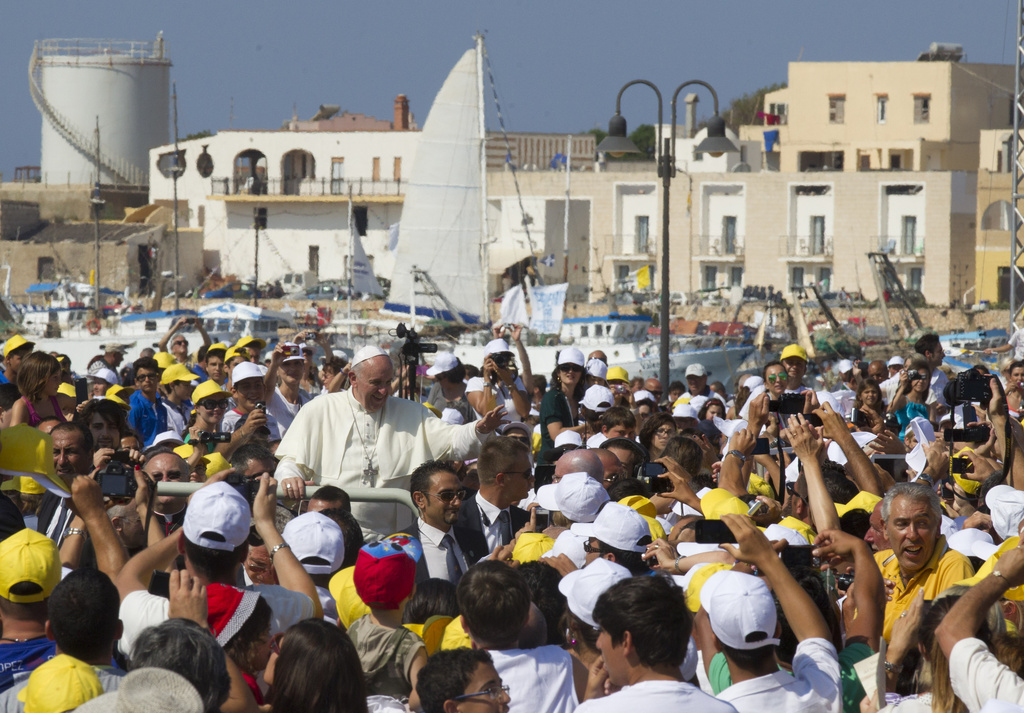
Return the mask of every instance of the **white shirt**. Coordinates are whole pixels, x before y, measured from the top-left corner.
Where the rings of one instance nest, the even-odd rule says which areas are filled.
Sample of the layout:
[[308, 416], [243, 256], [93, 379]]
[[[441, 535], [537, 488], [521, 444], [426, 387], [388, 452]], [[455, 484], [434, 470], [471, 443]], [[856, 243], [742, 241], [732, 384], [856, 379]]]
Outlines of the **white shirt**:
[[163, 405], [167, 414], [168, 431], [172, 432], [179, 435], [184, 431], [186, 422], [181, 413], [175, 405], [164, 399]]
[[1024, 359], [1024, 330], [1016, 330], [1007, 343], [1012, 347], [1013, 347], [1014, 361], [1019, 361]]
[[[447, 549], [441, 545], [446, 533], [427, 523], [420, 517], [417, 521], [423, 553], [427, 566], [428, 572], [431, 578], [449, 580], [449, 574], [447, 564]], [[468, 566], [463, 552], [452, 534], [450, 538], [454, 551], [455, 557], [463, 573], [467, 572]]]
[[753, 679], [736, 683], [718, 694], [718, 698], [732, 704], [739, 713], [764, 713], [768, 711], [785, 711], [789, 713], [800, 711], [838, 713], [842, 712], [842, 693], [838, 658], [834, 646], [824, 639], [812, 638], [799, 642], [793, 661], [793, 676], [783, 670]]
[[[496, 406], [506, 407], [506, 413], [502, 420], [507, 422], [521, 420], [512, 401], [512, 396], [506, 385], [500, 383], [491, 385], [491, 392], [495, 395]], [[483, 377], [472, 377], [466, 383], [466, 394], [483, 391], [485, 385]], [[515, 389], [522, 392], [527, 392], [520, 377], [517, 376], [514, 382]], [[482, 418], [483, 414], [476, 412], [477, 418]]]
[[510, 704], [509, 713], [571, 713], [579, 704], [574, 685], [572, 656], [558, 646], [549, 645], [531, 649], [489, 650], [495, 668], [503, 683], [509, 686]]
[[576, 709], [578, 713], [620, 713], [624, 711], [635, 711], [639, 713], [667, 713], [671, 711], [700, 711], [704, 713], [734, 713], [736, 709], [732, 705], [710, 696], [691, 684], [682, 682], [657, 680], [641, 682], [624, 688], [617, 692], [605, 697], [587, 700]]
[[298, 403], [293, 404], [285, 399], [281, 393], [280, 388], [276, 387], [267, 404], [267, 413], [276, 420], [282, 438], [302, 406], [309, 402], [313, 398], [308, 393], [300, 389]]
[[[487, 542], [489, 552], [493, 552], [496, 547], [503, 544], [501, 541], [501, 530], [500, 523], [498, 519], [499, 515], [503, 511], [485, 499], [479, 492], [475, 498], [481, 517], [481, 522], [483, 533]], [[511, 533], [511, 517], [507, 508], [504, 512], [508, 513], [510, 533], [513, 537], [515, 533]]]
[[[243, 418], [248, 414], [243, 414], [236, 409], [232, 409], [227, 411], [221, 422], [220, 427], [222, 433], [233, 433], [239, 428]], [[277, 422], [273, 415], [268, 410], [267, 415], [267, 427], [270, 431], [270, 440], [279, 440], [281, 437]]]
[[996, 699], [1024, 706], [1024, 681], [1005, 665], [1000, 663], [981, 640], [974, 638], [966, 638], [957, 642], [951, 650], [949, 659], [950, 677], [953, 691], [964, 703], [971, 713], [977, 713], [989, 699]]
[[[118, 645], [120, 651], [130, 658], [132, 646], [141, 632], [148, 627], [158, 625], [168, 619], [169, 600], [142, 590], [138, 590], [130, 593], [121, 600], [120, 616], [124, 629]], [[286, 630], [298, 622], [313, 616], [313, 603], [307, 595], [300, 592], [295, 592], [278, 585], [253, 585], [244, 589], [258, 592], [266, 601], [272, 610], [271, 627], [271, 636]]]
[[[482, 441], [489, 437], [478, 435], [475, 424], [452, 426], [443, 422], [423, 406], [412, 401], [391, 397], [380, 412], [369, 414], [347, 391], [318, 397], [302, 407], [275, 453], [280, 460], [275, 478], [298, 477], [347, 489], [356, 487], [395, 488], [408, 492], [409, 475], [416, 466], [428, 460], [463, 460], [477, 456]], [[388, 503], [353, 502], [352, 512], [364, 528], [385, 535], [395, 533], [412, 524], [415, 517], [408, 508]], [[366, 474], [368, 455], [375, 469], [371, 475]]]

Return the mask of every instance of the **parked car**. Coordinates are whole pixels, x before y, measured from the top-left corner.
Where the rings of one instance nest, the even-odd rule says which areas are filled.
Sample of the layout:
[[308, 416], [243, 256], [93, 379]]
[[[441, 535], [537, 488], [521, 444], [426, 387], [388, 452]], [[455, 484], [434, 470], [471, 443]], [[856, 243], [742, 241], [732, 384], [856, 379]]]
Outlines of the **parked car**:
[[[348, 286], [346, 282], [337, 280], [326, 280], [307, 290], [305, 294], [306, 298], [312, 300], [323, 300], [321, 301], [344, 299], [348, 297]], [[353, 293], [353, 298], [358, 298], [358, 293]]]
[[208, 291], [202, 294], [202, 298], [207, 299], [214, 299], [218, 298], [227, 299], [251, 298], [253, 293], [253, 288], [251, 284], [236, 282], [230, 282], [215, 290]]
[[287, 273], [279, 280], [285, 297], [300, 297], [310, 290], [316, 287], [318, 283], [318, 279], [315, 273], [311, 271]]

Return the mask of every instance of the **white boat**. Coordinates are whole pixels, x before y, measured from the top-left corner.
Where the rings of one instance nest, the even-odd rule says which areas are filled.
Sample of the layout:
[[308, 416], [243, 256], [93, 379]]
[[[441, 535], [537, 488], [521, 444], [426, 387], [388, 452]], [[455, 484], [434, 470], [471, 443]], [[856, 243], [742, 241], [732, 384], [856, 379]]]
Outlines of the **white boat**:
[[294, 310], [278, 311], [232, 302], [221, 302], [201, 307], [197, 316], [203, 320], [203, 325], [213, 342], [233, 343], [244, 335], [249, 335], [265, 340], [270, 347], [278, 342], [278, 329], [297, 329]]

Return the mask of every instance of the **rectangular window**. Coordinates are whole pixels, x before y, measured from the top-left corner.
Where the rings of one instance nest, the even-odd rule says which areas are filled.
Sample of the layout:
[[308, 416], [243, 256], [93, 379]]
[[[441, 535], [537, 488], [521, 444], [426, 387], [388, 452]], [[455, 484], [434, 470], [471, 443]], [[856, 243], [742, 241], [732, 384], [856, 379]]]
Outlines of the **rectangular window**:
[[791, 289], [804, 287], [804, 268], [797, 266], [791, 268], [790, 277], [791, 281], [790, 285]]
[[832, 268], [827, 267], [821, 267], [818, 272], [818, 281], [819, 287], [822, 292], [827, 292], [831, 291]]
[[372, 162], [372, 181], [380, 181], [380, 157], [373, 157]]
[[870, 154], [861, 154], [859, 157], [859, 170], [864, 171], [870, 171]]
[[628, 265], [617, 265], [617, 279], [621, 281], [628, 279], [630, 270]]
[[876, 119], [877, 124], [885, 124], [887, 117], [887, 105], [888, 97], [884, 95], [879, 95], [876, 100], [877, 104]]
[[319, 277], [320, 256], [319, 255], [319, 246], [309, 246], [308, 251], [308, 270], [312, 272]]
[[709, 290], [717, 288], [717, 266], [704, 266], [704, 282], [703, 289]]
[[395, 157], [393, 164], [393, 180], [397, 182], [401, 181], [401, 169], [402, 161], [401, 157]]
[[810, 216], [811, 254], [818, 255], [824, 254], [825, 250], [825, 216]]
[[644, 253], [649, 252], [651, 246], [649, 244], [649, 216], [636, 215], [635, 218], [635, 251], [638, 253]]
[[743, 283], [743, 267], [734, 266], [730, 268], [730, 278], [731, 286], [736, 287], [742, 287]]
[[925, 124], [930, 122], [930, 95], [914, 95], [914, 124]]
[[898, 153], [890, 153], [889, 162], [889, 168], [894, 170], [898, 170], [902, 168], [902, 156]]
[[923, 274], [923, 268], [915, 267], [909, 270], [908, 277], [908, 289], [919, 292], [922, 290]]
[[917, 220], [916, 216], [902, 216], [901, 221], [902, 253], [906, 255], [913, 255], [917, 253], [916, 236], [916, 228]]
[[722, 243], [724, 254], [730, 255], [735, 254], [736, 246], [736, 216], [723, 216], [722, 221]]
[[829, 96], [829, 123], [834, 124], [843, 124], [845, 111], [845, 96]]
[[345, 158], [334, 157], [331, 163], [331, 193], [337, 195], [345, 192], [344, 186], [345, 176]]
[[54, 257], [39, 257], [37, 260], [37, 281], [46, 282], [54, 280], [56, 278]]

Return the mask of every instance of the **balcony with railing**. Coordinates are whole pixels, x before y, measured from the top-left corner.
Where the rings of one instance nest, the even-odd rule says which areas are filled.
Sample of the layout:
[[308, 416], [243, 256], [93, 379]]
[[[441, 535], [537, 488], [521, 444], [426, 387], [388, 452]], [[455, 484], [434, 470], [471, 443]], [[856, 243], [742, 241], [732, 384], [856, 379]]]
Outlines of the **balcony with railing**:
[[786, 258], [793, 259], [819, 261], [830, 260], [833, 254], [833, 235], [790, 235], [782, 237], [786, 247]]
[[349, 180], [326, 178], [277, 178], [263, 179], [247, 176], [211, 177], [211, 196], [221, 197], [225, 200], [250, 201], [254, 200], [280, 202], [298, 199], [320, 198], [330, 200], [346, 200], [350, 192], [355, 197], [373, 197], [385, 200], [398, 199], [404, 195], [404, 188], [401, 180], [374, 180], [359, 178]]
[[892, 262], [920, 262], [924, 260], [925, 254], [925, 236], [918, 234], [899, 236], [880, 236], [876, 238], [879, 252], [886, 253]]
[[719, 235], [699, 235], [697, 259], [701, 261], [727, 262], [742, 261], [744, 254], [744, 242], [742, 237]]

